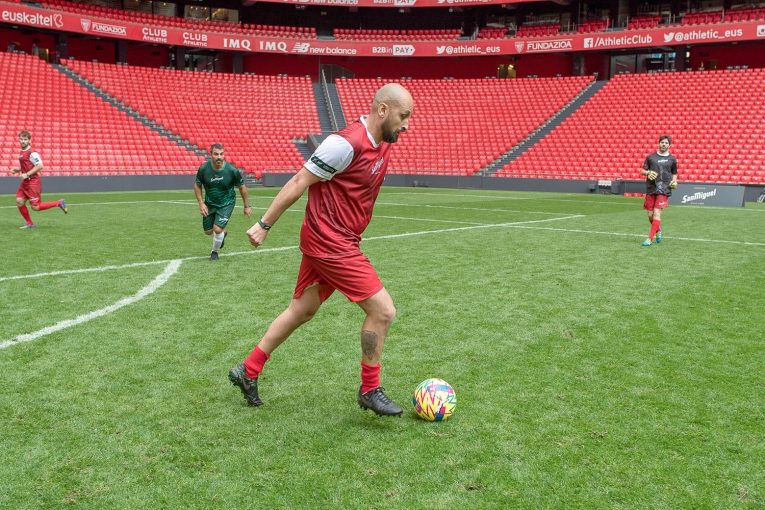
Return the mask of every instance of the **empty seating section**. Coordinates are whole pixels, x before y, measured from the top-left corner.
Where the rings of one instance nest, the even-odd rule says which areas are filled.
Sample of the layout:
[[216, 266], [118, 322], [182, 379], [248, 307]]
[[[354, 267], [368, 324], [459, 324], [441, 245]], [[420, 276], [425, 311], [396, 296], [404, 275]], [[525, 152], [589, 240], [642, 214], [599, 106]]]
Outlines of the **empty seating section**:
[[642, 15], [630, 18], [629, 22], [626, 28], [630, 30], [635, 29], [641, 29], [654, 28], [658, 26], [662, 21], [662, 16], [656, 15]]
[[461, 29], [417, 29], [409, 30], [387, 29], [353, 29], [335, 28], [334, 33], [335, 39], [342, 40], [371, 41], [381, 40], [404, 41], [430, 41], [455, 40], [459, 38], [461, 34]]
[[[680, 181], [765, 184], [765, 68], [752, 69], [619, 75], [539, 142], [494, 175], [498, 177], [604, 180], [635, 180], [646, 155], [655, 150], [660, 133], [673, 136], [672, 152], [679, 158]], [[66, 65], [93, 84], [171, 132], [205, 149], [215, 142], [222, 142], [232, 163], [259, 177], [265, 172], [295, 172], [304, 163], [292, 140], [321, 131], [310, 78], [201, 73], [67, 60]], [[0, 102], [0, 153], [8, 155], [18, 152], [17, 132], [27, 128], [33, 133], [33, 146], [41, 151], [48, 175], [193, 174], [204, 158], [162, 136], [110, 104], [36, 57], [14, 53], [0, 53], [0, 74], [5, 78]], [[407, 132], [393, 151], [389, 172], [471, 176], [523, 140], [587, 87], [593, 77], [579, 77], [514, 79], [408, 80], [402, 82], [415, 97], [415, 110]], [[384, 79], [340, 79], [335, 83], [348, 122], [368, 113], [372, 96]]]
[[194, 30], [254, 36], [291, 37], [305, 39], [316, 39], [316, 29], [312, 27], [304, 27], [273, 25], [260, 25], [246, 24], [217, 20], [205, 20], [189, 18], [172, 17], [132, 10], [124, 10], [88, 4], [70, 2], [65, 0], [43, 0], [40, 4], [49, 9], [69, 12], [73, 12], [86, 15], [141, 24], [149, 24], [162, 27], [186, 30]]
[[681, 25], [696, 25], [703, 24], [718, 23], [722, 21], [723, 11], [708, 11], [706, 12], [694, 12], [685, 14], [681, 21]]
[[725, 21], [742, 21], [765, 20], [765, 8], [745, 8], [743, 9], [736, 9], [728, 10], [725, 14]]
[[0, 53], [0, 74], [3, 78], [3, 93], [0, 97], [0, 125], [5, 126], [0, 132], [0, 152], [6, 160], [19, 151], [17, 135], [21, 129], [28, 129], [33, 134], [33, 147], [40, 150], [47, 175], [99, 175], [145, 173], [182, 173], [201, 164], [202, 159], [132, 119], [46, 63], [38, 58], [18, 53]]
[[577, 29], [577, 33], [584, 33], [606, 31], [610, 26], [610, 20], [594, 20], [592, 21], [587, 21], [580, 24]]
[[498, 176], [580, 179], [637, 179], [645, 157], [657, 147], [659, 134], [670, 134], [673, 138], [672, 151], [678, 158], [681, 181], [745, 183], [765, 183], [765, 96], [765, 69], [753, 69], [626, 75], [618, 75], [585, 104], [551, 133], [499, 172]]
[[317, 39], [316, 27], [302, 27], [294, 26], [251, 24], [242, 24], [242, 33], [249, 35], [271, 37], [281, 37], [307, 39]]
[[545, 24], [523, 25], [519, 27], [516, 33], [516, 37], [526, 37], [549, 36], [557, 35], [560, 31], [560, 23], [553, 23], [551, 24]]
[[170, 70], [76, 61], [67, 61], [66, 65], [101, 89], [172, 132], [206, 150], [212, 143], [220, 142], [225, 145], [228, 160], [258, 177], [265, 171], [293, 171], [302, 167], [303, 159], [292, 141], [293, 138], [304, 138], [307, 134], [321, 132], [311, 81], [309, 77], [282, 77], [263, 75], [242, 75]]
[[[585, 88], [592, 77], [578, 77], [501, 80], [474, 79], [454, 80], [408, 80], [401, 83], [411, 91], [415, 100], [414, 114], [409, 124], [409, 132], [402, 135], [392, 155], [389, 171], [395, 173], [419, 173], [453, 175], [472, 175], [522, 140]], [[385, 81], [373, 79], [339, 79], [336, 84], [346, 118], [349, 122], [369, 112], [371, 99], [375, 91]]]
[[498, 39], [505, 38], [508, 31], [508, 27], [481, 27], [477, 35], [477, 39]]

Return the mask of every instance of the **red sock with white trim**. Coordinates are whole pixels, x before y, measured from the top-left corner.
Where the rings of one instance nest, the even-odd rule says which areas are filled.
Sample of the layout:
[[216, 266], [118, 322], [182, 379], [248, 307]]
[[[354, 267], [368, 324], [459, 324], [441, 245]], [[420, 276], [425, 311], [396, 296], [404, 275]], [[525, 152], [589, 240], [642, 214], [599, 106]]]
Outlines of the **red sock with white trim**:
[[380, 376], [381, 366], [380, 364], [374, 365], [368, 365], [362, 362], [361, 365], [361, 392], [366, 393], [380, 387]]
[[649, 235], [649, 239], [653, 240], [655, 235], [660, 229], [660, 220], [653, 220], [651, 226], [650, 232]]
[[246, 376], [251, 379], [257, 379], [262, 370], [264, 365], [270, 356], [258, 347], [257, 345], [243, 364]]

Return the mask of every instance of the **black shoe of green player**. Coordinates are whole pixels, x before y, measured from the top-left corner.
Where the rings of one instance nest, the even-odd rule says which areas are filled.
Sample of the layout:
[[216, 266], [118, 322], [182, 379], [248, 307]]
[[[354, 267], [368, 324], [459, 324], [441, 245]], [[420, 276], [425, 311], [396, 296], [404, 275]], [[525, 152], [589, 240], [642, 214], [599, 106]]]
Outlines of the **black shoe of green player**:
[[402, 408], [386, 396], [382, 387], [379, 387], [366, 393], [362, 393], [360, 388], [358, 395], [358, 403], [361, 408], [365, 410], [370, 409], [379, 416], [400, 416], [403, 412]]
[[234, 386], [238, 386], [243, 394], [248, 404], [252, 406], [261, 406], [263, 403], [258, 394], [258, 383], [257, 379], [251, 379], [246, 376], [243, 364], [241, 363], [233, 367], [229, 372], [228, 377], [230, 381]]
[[225, 231], [223, 241], [222, 241], [219, 249], [223, 249], [225, 245], [225, 240], [229, 232]]
[[217, 251], [212, 251], [210, 255], [210, 260], [212, 261], [216, 261], [219, 259], [219, 255]]

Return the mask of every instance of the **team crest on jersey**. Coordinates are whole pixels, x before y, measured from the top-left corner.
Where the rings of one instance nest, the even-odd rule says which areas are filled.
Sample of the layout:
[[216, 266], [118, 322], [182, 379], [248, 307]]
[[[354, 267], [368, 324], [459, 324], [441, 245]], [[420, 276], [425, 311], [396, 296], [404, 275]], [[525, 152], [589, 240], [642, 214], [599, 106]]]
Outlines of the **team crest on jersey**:
[[371, 170], [371, 174], [374, 175], [379, 171], [384, 161], [384, 157], [382, 157], [378, 160], [377, 160]]

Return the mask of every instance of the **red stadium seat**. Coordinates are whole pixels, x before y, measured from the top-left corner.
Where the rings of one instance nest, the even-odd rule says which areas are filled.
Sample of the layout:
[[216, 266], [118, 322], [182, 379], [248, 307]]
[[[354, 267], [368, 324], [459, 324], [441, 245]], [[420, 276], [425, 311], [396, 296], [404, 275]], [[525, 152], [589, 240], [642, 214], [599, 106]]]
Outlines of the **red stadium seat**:
[[[242, 75], [180, 71], [91, 63], [79, 63], [72, 67], [91, 82], [102, 82], [103, 90], [206, 151], [212, 143], [221, 142], [226, 146], [229, 158], [244, 161], [241, 167], [259, 177], [269, 164], [258, 149], [266, 148], [268, 155], [277, 154], [281, 168], [296, 171], [302, 166], [302, 158], [292, 142], [293, 138], [303, 138], [309, 133], [321, 133], [310, 77], [282, 77], [266, 75]], [[215, 108], [211, 109], [209, 90], [226, 90], [226, 94], [216, 95]], [[181, 103], [176, 99], [180, 97], [185, 98]]]
[[[146, 167], [163, 168], [163, 159], [147, 158], [146, 154], [160, 154], [168, 158], [181, 153], [189, 167], [199, 165], [203, 160], [124, 114], [36, 57], [20, 54], [0, 53], [0, 73], [3, 77], [5, 90], [13, 90], [14, 103], [0, 102], [0, 116], [10, 125], [27, 127], [32, 133], [34, 146], [41, 151], [47, 169], [72, 175], [84, 173], [114, 171], [121, 167], [136, 168]], [[0, 152], [14, 152], [19, 148], [14, 137], [0, 140]], [[33, 80], [37, 85], [28, 87], [29, 80]]]
[[[582, 90], [593, 78], [584, 76], [550, 79], [489, 80], [485, 79], [446, 80], [409, 80], [402, 82], [416, 98], [416, 112], [409, 124], [409, 132], [403, 135], [406, 141], [392, 153], [389, 171], [400, 173], [425, 173], [457, 175], [471, 175], [522, 140]], [[336, 82], [346, 119], [354, 119], [368, 112], [369, 98], [384, 81], [373, 79], [341, 79]], [[458, 109], [454, 108], [455, 103], [462, 106]], [[507, 111], [506, 116], [497, 113]]]
[[[614, 180], [639, 178], [638, 171], [646, 155], [654, 150], [659, 134], [668, 133], [674, 137], [672, 150], [679, 158], [681, 180], [750, 183], [765, 183], [765, 153], [759, 151], [765, 132], [760, 105], [765, 104], [765, 90], [763, 86], [763, 69], [748, 70], [618, 75], [584, 105], [546, 137], [500, 171], [497, 176], [514, 176], [531, 168], [547, 168], [554, 164], [560, 167], [575, 169], [574, 178]], [[662, 105], [662, 115], [645, 115], [654, 108], [656, 97], [674, 97]], [[602, 157], [598, 151], [609, 151], [609, 158]], [[541, 156], [552, 155], [552, 162]]]

